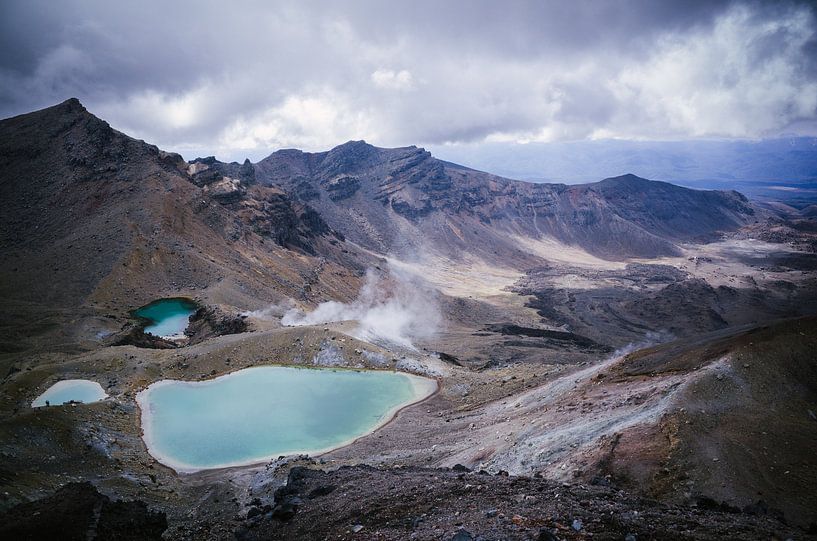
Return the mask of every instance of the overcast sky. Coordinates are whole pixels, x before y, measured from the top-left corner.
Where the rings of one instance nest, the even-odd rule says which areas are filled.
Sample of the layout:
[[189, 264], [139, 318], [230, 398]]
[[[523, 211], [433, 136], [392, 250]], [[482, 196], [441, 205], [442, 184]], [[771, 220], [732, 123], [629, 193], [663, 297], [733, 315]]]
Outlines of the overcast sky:
[[284, 146], [320, 151], [351, 139], [364, 139], [379, 146], [432, 145], [451, 143], [559, 141], [612, 138], [659, 140], [707, 137], [756, 138], [788, 133], [817, 134], [817, 19], [813, 4], [799, 2], [639, 1], [456, 1], [288, 2], [19, 1], [1, 0], [0, 5], [0, 116], [6, 117], [51, 105], [73, 96], [118, 129], [187, 157], [215, 154], [221, 159], [259, 159]]

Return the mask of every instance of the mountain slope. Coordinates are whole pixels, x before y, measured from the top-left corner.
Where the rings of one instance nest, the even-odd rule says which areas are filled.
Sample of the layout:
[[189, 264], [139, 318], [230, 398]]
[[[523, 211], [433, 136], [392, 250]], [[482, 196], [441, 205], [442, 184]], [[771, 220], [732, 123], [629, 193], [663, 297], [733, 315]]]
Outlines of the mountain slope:
[[[128, 311], [163, 295], [199, 296], [203, 301], [242, 307], [259, 307], [284, 298], [344, 298], [353, 295], [366, 261], [356, 262], [352, 253], [341, 251], [339, 238], [309, 207], [293, 201], [276, 187], [233, 185], [222, 176], [217, 182], [235, 187], [235, 195], [211, 185], [197, 185], [184, 159], [115, 131], [105, 122], [90, 114], [73, 98], [60, 105], [0, 122], [0, 277], [0, 297], [5, 308], [0, 324], [6, 329], [4, 349], [41, 333], [58, 332], [60, 341], [77, 338], [55, 322], [112, 314], [125, 319]], [[316, 283], [315, 268], [322, 268], [348, 278]]]
[[817, 367], [813, 353], [817, 340], [817, 319], [809, 317], [752, 328], [705, 334], [695, 339], [674, 342], [635, 352], [609, 371], [605, 384], [622, 387], [644, 380], [652, 381], [656, 387], [673, 376], [683, 375], [686, 383], [665, 416], [653, 427], [637, 427], [621, 431], [601, 442], [589, 461], [623, 485], [643, 489], [656, 497], [682, 499], [685, 493], [696, 493], [743, 508], [765, 513], [765, 508], [782, 510], [791, 523], [807, 526], [817, 521], [817, 495], [813, 489], [817, 464], [813, 451], [817, 443], [813, 406], [817, 391]]
[[525, 261], [528, 257], [509, 236], [534, 238], [551, 237], [564, 243], [577, 245], [592, 254], [610, 259], [677, 254], [674, 243], [712, 238], [720, 231], [734, 230], [753, 219], [754, 211], [745, 197], [735, 192], [696, 191], [627, 175], [587, 185], [536, 184], [506, 179], [435, 159], [425, 150], [415, 147], [388, 149], [377, 148], [360, 141], [352, 141], [324, 153], [306, 153], [295, 150], [278, 151], [256, 164], [256, 177], [260, 183], [279, 185], [315, 207], [331, 226], [365, 247], [382, 252], [401, 252], [433, 247], [444, 253], [470, 251], [485, 257], [507, 261]]

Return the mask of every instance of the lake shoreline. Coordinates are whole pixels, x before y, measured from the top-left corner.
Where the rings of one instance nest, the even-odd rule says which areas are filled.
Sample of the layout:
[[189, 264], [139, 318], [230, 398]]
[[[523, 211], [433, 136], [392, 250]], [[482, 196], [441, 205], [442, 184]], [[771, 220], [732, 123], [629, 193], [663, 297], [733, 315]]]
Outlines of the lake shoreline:
[[[350, 445], [391, 423], [402, 410], [425, 401], [436, 394], [440, 388], [438, 381], [424, 376], [393, 370], [364, 369], [344, 367], [334, 367], [330, 368], [281, 364], [268, 364], [244, 368], [212, 378], [200, 381], [172, 380], [168, 379], [156, 381], [137, 393], [135, 397], [140, 422], [141, 438], [147, 450], [148, 454], [164, 466], [169, 468], [178, 474], [190, 474], [255, 466], [266, 463], [280, 456], [306, 455], [315, 457], [323, 455]], [[407, 377], [414, 396], [409, 402], [400, 403], [387, 410], [373, 426], [360, 434], [327, 447], [289, 451], [282, 453], [278, 452], [261, 457], [203, 467], [185, 463], [159, 451], [153, 427], [152, 408], [148, 395], [152, 390], [171, 385], [190, 387], [204, 387], [223, 382], [225, 378], [234, 378], [237, 374], [252, 370], [265, 368], [279, 368], [315, 370], [369, 372], [389, 372]]]

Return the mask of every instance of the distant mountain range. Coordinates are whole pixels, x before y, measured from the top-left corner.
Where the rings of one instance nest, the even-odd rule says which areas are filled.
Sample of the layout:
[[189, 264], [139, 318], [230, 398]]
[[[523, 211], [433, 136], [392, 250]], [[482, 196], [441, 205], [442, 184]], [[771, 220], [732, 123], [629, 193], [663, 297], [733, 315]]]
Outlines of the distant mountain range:
[[507, 179], [436, 159], [426, 150], [415, 147], [380, 149], [361, 141], [352, 141], [324, 153], [306, 153], [295, 150], [278, 151], [256, 164], [257, 181], [281, 187], [317, 210], [329, 225], [361, 245], [383, 253], [433, 247], [445, 253], [473, 252], [488, 260], [499, 259], [506, 262], [524, 258], [516, 238], [554, 238], [563, 243], [577, 245], [591, 253], [611, 260], [634, 256], [650, 257], [677, 253], [673, 243], [710, 238], [715, 232], [735, 229], [753, 219], [754, 210], [745, 197], [734, 191], [698, 191], [626, 175], [591, 184], [575, 185], [532, 183]]
[[543, 182], [581, 183], [608, 175], [629, 172], [648, 178], [657, 178], [685, 186], [710, 189], [736, 189], [754, 198], [817, 201], [817, 137], [781, 137], [756, 141], [746, 140], [637, 141], [615, 140], [519, 144], [499, 143], [441, 146], [431, 149], [439, 157], [514, 178]]

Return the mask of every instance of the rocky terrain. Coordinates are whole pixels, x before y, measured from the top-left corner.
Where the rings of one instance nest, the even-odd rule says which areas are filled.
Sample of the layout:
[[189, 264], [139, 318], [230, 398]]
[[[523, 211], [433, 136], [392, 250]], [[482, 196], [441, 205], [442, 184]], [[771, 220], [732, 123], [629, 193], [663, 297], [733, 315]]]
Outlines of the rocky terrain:
[[[410, 468], [388, 469], [354, 466], [328, 472], [297, 467], [290, 470], [286, 485], [278, 490], [276, 500], [282, 502], [267, 512], [262, 511], [238, 530], [237, 539], [287, 539], [310, 538], [357, 539], [449, 539], [459, 541], [482, 539], [534, 540], [589, 539], [623, 540], [628, 539], [747, 539], [796, 537], [801, 533], [780, 523], [761, 505], [749, 506], [744, 510], [722, 506], [702, 498], [693, 509], [666, 504], [647, 498], [633, 496], [606, 483], [593, 485], [555, 483], [539, 478], [492, 475], [459, 467], [447, 471]], [[340, 491], [344, 497], [332, 496]]]
[[[353, 141], [323, 153], [280, 150], [258, 163], [223, 163], [211, 157], [189, 161], [118, 132], [85, 110], [76, 99], [47, 109], [0, 122], [0, 462], [0, 532], [19, 539], [43, 537], [65, 523], [64, 538], [271, 539], [804, 539], [817, 534], [817, 465], [811, 452], [817, 445], [817, 364], [817, 228], [810, 211], [753, 202], [736, 192], [695, 191], [627, 175], [582, 185], [534, 184], [510, 180], [442, 161], [415, 147], [384, 149]], [[204, 380], [250, 366], [269, 363], [401, 370], [436, 378], [440, 392], [400, 413], [382, 429], [319, 457], [283, 457], [268, 463], [181, 475], [155, 461], [144, 446], [135, 394], [160, 379]], [[185, 297], [199, 306], [182, 341], [168, 341], [146, 334], [132, 310], [164, 297]], [[31, 401], [56, 380], [85, 377], [99, 381], [111, 398], [100, 403], [32, 409]], [[317, 319], [284, 326], [285, 314], [308, 314], [325, 301], [335, 301], [357, 320]], [[373, 306], [408, 324], [398, 342], [364, 322]]]
[[9, 539], [84, 539], [159, 540], [168, 526], [164, 513], [147, 510], [145, 502], [119, 501], [113, 502], [107, 497], [101, 494], [89, 483], [69, 483], [52, 496], [17, 506], [4, 516], [4, 521], [0, 528], [0, 534]]

